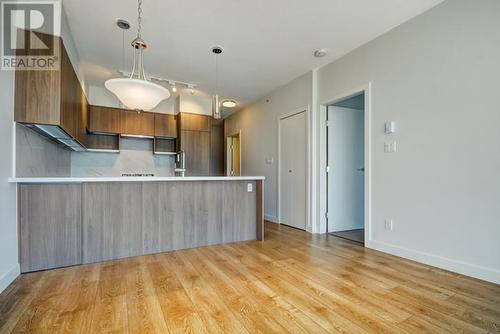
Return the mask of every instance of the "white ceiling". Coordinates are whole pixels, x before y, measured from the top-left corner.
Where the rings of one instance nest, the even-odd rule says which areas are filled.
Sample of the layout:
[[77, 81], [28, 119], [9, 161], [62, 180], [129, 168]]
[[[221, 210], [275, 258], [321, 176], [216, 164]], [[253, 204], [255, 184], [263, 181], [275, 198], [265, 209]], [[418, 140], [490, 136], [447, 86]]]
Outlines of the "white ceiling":
[[[224, 98], [232, 98], [238, 101], [240, 108], [308, 71], [332, 61], [441, 2], [442, 0], [218, 0], [144, 0], [143, 36], [149, 46], [146, 52], [146, 70], [150, 75], [194, 83], [198, 84], [201, 92], [210, 94], [214, 92], [214, 55], [209, 51], [212, 45], [222, 45], [225, 51], [219, 58], [219, 93]], [[137, 9], [137, 0], [62, 0], [80, 57], [85, 75], [90, 85], [102, 85], [106, 79], [116, 76], [119, 69], [130, 70], [132, 53], [128, 43], [135, 37]], [[126, 33], [126, 61], [123, 67], [122, 32], [115, 24], [117, 18], [127, 19], [134, 27]], [[326, 48], [329, 52], [326, 57], [320, 59], [312, 57], [312, 51], [319, 48]]]

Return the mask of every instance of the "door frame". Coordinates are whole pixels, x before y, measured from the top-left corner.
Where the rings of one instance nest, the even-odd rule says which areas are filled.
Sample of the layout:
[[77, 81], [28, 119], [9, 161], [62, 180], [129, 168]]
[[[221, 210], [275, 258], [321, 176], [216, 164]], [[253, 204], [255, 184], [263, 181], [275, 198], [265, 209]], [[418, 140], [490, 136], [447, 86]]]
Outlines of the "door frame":
[[310, 211], [311, 194], [309, 177], [311, 169], [311, 159], [308, 158], [311, 151], [310, 142], [310, 132], [309, 128], [310, 124], [310, 106], [306, 106], [292, 111], [281, 114], [277, 117], [278, 129], [277, 134], [278, 152], [277, 175], [277, 223], [281, 225], [281, 120], [291, 117], [304, 112], [306, 119], [305, 129], [306, 141], [306, 150], [305, 154], [306, 164], [306, 173], [305, 177], [306, 187], [306, 222], [305, 226], [307, 232], [311, 232]]
[[226, 151], [225, 151], [227, 159], [226, 160], [226, 167], [225, 165], [226, 171], [226, 176], [231, 176], [230, 174], [231, 170], [227, 167], [229, 167], [229, 162], [231, 162], [231, 166], [232, 168], [232, 163], [233, 157], [231, 152], [231, 156], [228, 151], [228, 139], [237, 135], [239, 140], [239, 152], [240, 172], [240, 177], [243, 173], [242, 172], [242, 158], [241, 160], [242, 154], [242, 133], [241, 129], [225, 137], [225, 142], [226, 148], [225, 146]]
[[[328, 209], [327, 197], [328, 198], [326, 183], [327, 181], [327, 174], [326, 170], [328, 162], [326, 158], [327, 147], [326, 136], [327, 131], [326, 116], [328, 106], [357, 95], [364, 94], [364, 157], [365, 161], [364, 188], [364, 201], [365, 211], [364, 215], [365, 239], [365, 247], [371, 241], [372, 207], [372, 161], [371, 130], [372, 126], [371, 89], [371, 82], [360, 87], [355, 88], [333, 97], [324, 100], [320, 105], [320, 121], [321, 123], [320, 132], [320, 194], [321, 212], [326, 213]], [[325, 232], [328, 233], [326, 222], [326, 215], [323, 215]]]

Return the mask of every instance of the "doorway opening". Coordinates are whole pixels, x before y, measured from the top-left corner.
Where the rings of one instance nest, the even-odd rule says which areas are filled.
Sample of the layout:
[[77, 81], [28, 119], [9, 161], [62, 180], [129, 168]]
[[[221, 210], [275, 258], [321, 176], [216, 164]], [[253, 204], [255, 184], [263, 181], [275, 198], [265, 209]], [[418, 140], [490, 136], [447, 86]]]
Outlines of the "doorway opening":
[[307, 222], [307, 118], [307, 109], [282, 116], [279, 118], [278, 133], [279, 148], [278, 171], [279, 186], [278, 199], [278, 215], [279, 223], [305, 231]]
[[327, 231], [332, 235], [364, 244], [365, 240], [365, 105], [364, 92], [353, 96], [348, 97], [327, 105], [327, 129], [326, 134], [327, 150], [326, 154], [327, 168]]
[[240, 132], [227, 137], [227, 176], [241, 176], [241, 147]]

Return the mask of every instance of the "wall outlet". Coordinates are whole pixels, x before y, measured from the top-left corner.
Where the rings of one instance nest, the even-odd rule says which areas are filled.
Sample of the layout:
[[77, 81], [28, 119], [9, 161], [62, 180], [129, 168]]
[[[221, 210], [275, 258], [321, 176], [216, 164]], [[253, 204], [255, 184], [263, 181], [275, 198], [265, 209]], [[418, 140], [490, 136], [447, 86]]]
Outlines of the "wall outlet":
[[385, 229], [389, 231], [393, 231], [393, 220], [391, 219], [385, 219], [384, 223], [385, 225], [384, 224]]
[[247, 186], [247, 192], [252, 192], [253, 190], [253, 185], [252, 183], [248, 183]]

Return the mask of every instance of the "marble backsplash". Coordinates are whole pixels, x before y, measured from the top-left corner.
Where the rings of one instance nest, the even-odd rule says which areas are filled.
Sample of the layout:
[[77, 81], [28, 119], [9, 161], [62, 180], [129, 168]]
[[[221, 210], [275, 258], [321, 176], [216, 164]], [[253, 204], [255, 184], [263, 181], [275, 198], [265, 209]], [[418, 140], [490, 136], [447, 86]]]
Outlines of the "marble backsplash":
[[19, 124], [16, 124], [16, 177], [62, 177], [71, 175], [71, 152], [66, 149], [34, 131]]
[[175, 167], [175, 158], [171, 156], [153, 155], [153, 143], [151, 139], [120, 138], [120, 153], [75, 152], [71, 152], [71, 176], [78, 177], [113, 176], [122, 176], [122, 174], [153, 174], [156, 176], [173, 176]]

